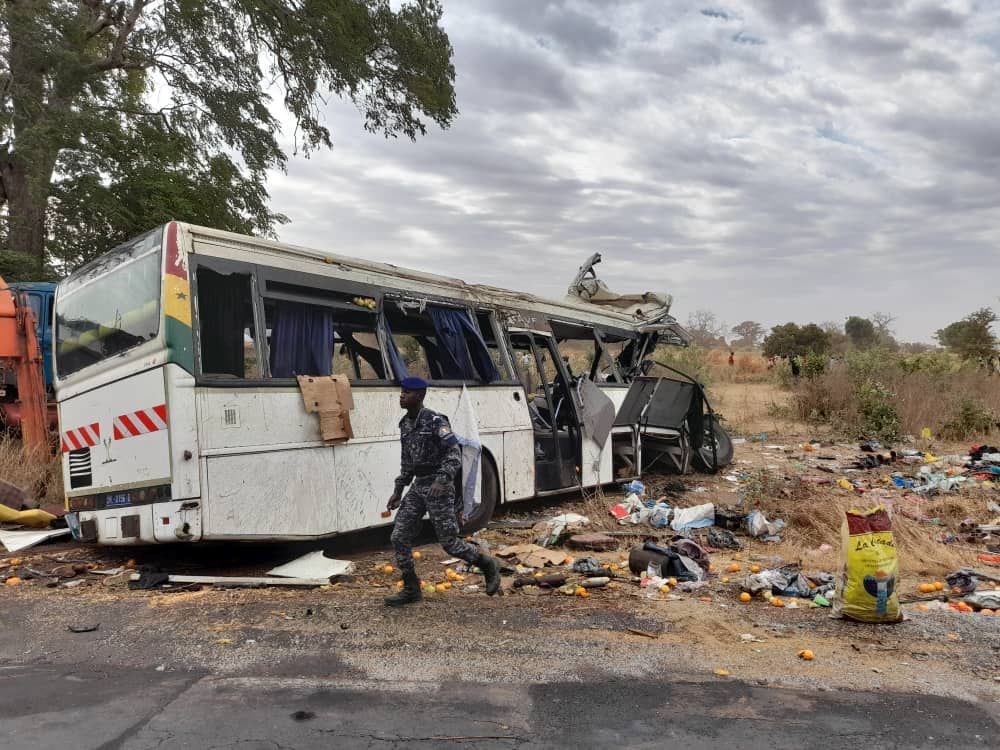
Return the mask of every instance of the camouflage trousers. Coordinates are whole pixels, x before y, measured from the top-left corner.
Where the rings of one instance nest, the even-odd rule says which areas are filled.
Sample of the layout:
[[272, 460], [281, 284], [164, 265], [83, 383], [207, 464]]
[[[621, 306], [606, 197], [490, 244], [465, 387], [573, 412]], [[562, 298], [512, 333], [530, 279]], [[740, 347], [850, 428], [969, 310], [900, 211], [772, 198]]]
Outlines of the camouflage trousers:
[[465, 541], [460, 537], [455, 505], [454, 488], [449, 486], [448, 491], [436, 497], [428, 495], [435, 477], [416, 478], [403, 499], [397, 512], [391, 539], [395, 551], [397, 566], [402, 574], [414, 572], [414, 563], [412, 555], [412, 546], [420, 531], [425, 511], [429, 516], [439, 542], [448, 554], [475, 565], [482, 555], [479, 548]]

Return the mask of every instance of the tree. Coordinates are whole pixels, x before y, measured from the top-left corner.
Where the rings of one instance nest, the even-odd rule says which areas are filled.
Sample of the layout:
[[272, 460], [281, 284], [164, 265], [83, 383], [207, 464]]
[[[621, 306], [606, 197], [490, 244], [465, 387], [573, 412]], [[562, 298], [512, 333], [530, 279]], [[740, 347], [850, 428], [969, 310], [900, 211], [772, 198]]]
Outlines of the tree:
[[724, 323], [719, 322], [715, 314], [707, 310], [699, 309], [689, 315], [686, 328], [691, 337], [691, 341], [694, 345], [702, 347], [725, 347], [726, 343], [723, 333], [726, 327]]
[[991, 332], [991, 326], [1000, 319], [991, 308], [983, 308], [936, 332], [935, 336], [941, 344], [964, 359], [989, 358], [997, 352], [997, 340]]
[[[159, 210], [200, 203], [198, 188], [215, 186], [211, 200], [234, 228], [270, 229], [279, 217], [266, 211], [266, 170], [283, 167], [287, 158], [276, 140], [280, 125], [271, 97], [276, 91], [294, 123], [297, 146], [305, 153], [331, 144], [331, 135], [320, 119], [320, 106], [328, 94], [346, 97], [358, 106], [368, 131], [413, 138], [425, 132], [427, 119], [447, 128], [456, 113], [451, 45], [440, 25], [442, 10], [438, 0], [410, 0], [400, 5], [389, 0], [221, 0], [205, 4], [183, 0], [8, 0], [0, 3], [0, 201], [5, 218], [5, 251], [26, 254], [37, 272], [43, 272], [50, 236], [60, 237], [66, 226], [96, 237], [108, 211], [94, 225], [76, 226], [67, 218], [85, 219], [77, 208], [85, 195], [104, 195], [104, 208], [112, 207], [111, 194], [127, 195], [134, 182], [128, 158], [153, 142], [168, 153], [162, 175], [147, 158], [139, 184]], [[85, 251], [95, 255], [105, 244]]]
[[859, 349], [868, 349], [873, 347], [876, 342], [876, 329], [872, 321], [866, 318], [855, 316], [851, 316], [847, 320], [844, 326], [844, 331], [854, 348]]
[[757, 347], [758, 343], [765, 333], [765, 329], [760, 323], [748, 320], [742, 322], [731, 328], [731, 333], [737, 336], [733, 343], [734, 347], [742, 349], [753, 349]]
[[815, 354], [824, 354], [830, 351], [831, 343], [831, 335], [813, 322], [801, 327], [794, 323], [788, 323], [783, 325], [773, 327], [771, 332], [765, 339], [763, 343], [763, 351], [766, 356], [804, 356], [811, 352]]
[[870, 319], [874, 327], [876, 339], [875, 345], [888, 349], [896, 350], [900, 347], [893, 335], [892, 323], [897, 319], [889, 313], [881, 312], [874, 312]]

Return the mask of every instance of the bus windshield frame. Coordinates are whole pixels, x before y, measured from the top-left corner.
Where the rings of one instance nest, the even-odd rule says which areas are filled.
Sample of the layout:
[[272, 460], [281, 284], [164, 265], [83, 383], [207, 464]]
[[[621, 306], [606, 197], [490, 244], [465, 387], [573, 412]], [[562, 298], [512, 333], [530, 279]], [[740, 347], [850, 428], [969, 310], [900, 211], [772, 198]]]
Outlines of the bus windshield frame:
[[[162, 262], [164, 227], [158, 227], [116, 248], [74, 272], [60, 284], [55, 327], [55, 367], [58, 379], [62, 380], [105, 360], [120, 356], [158, 337], [161, 331]], [[89, 317], [81, 317], [85, 310]]]

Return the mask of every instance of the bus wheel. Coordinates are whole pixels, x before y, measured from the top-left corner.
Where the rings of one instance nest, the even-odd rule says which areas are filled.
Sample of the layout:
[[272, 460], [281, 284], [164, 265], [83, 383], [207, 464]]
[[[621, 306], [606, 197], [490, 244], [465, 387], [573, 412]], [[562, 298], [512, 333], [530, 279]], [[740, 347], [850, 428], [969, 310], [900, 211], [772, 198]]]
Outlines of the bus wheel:
[[[499, 498], [499, 483], [495, 466], [491, 458], [484, 452], [480, 460], [481, 499], [480, 503], [476, 505], [471, 515], [461, 527], [460, 531], [462, 535], [470, 534], [485, 527], [491, 519]], [[462, 501], [459, 497], [457, 505], [460, 512], [462, 508]]]
[[[734, 447], [728, 434], [718, 422], [713, 422], [711, 435], [706, 431], [705, 440], [701, 448], [694, 456], [694, 462], [699, 469], [706, 473], [714, 473], [732, 462], [734, 454]], [[713, 440], [715, 444], [713, 452]]]

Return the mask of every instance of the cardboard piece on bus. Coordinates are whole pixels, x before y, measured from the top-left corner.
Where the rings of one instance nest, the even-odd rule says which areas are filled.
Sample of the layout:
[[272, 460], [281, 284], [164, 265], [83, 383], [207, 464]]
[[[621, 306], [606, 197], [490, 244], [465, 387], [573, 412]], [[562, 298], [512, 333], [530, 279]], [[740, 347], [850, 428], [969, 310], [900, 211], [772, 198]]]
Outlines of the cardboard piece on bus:
[[297, 378], [306, 411], [319, 414], [320, 431], [324, 443], [331, 444], [346, 441], [354, 437], [349, 413], [354, 407], [350, 383], [344, 375], [318, 376], [307, 376], [299, 375]]

